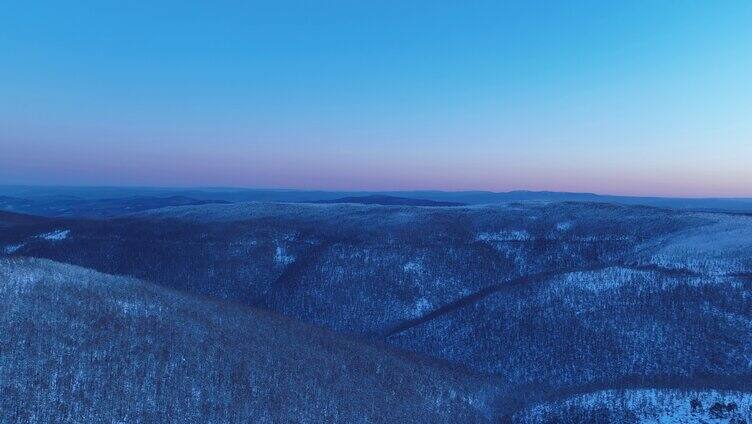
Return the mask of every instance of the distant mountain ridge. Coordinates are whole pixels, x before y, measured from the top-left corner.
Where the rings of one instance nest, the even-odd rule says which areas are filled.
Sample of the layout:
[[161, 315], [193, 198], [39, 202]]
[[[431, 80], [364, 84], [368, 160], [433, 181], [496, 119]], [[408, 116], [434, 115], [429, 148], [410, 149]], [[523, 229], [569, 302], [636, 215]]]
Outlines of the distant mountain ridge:
[[118, 216], [153, 209], [170, 206], [177, 206], [200, 205], [214, 203], [229, 203], [223, 200], [200, 200], [181, 195], [176, 195], [161, 197], [140, 195], [117, 198], [84, 198], [66, 195], [45, 195], [24, 198], [7, 196], [0, 196], [0, 210], [50, 217], [71, 217], [102, 218]]
[[[192, 199], [197, 202], [312, 202], [335, 201], [345, 198], [359, 198], [373, 196], [384, 196], [436, 202], [445, 202], [472, 205], [505, 203], [521, 201], [565, 201], [613, 203], [627, 205], [640, 205], [684, 210], [741, 213], [752, 213], [752, 198], [689, 198], [642, 196], [624, 196], [587, 193], [519, 190], [506, 192], [478, 191], [449, 191], [427, 190], [387, 191], [340, 191], [277, 189], [207, 188], [104, 187], [53, 187], [31, 186], [0, 186], [0, 196], [12, 197], [28, 201], [51, 197], [68, 198], [70, 202], [85, 200], [108, 200], [113, 203], [120, 199], [139, 197], [161, 198], [180, 197]], [[17, 212], [34, 213], [30, 210], [16, 209]], [[5, 206], [0, 203], [0, 209], [12, 210]]]
[[402, 197], [383, 195], [368, 195], [364, 196], [354, 196], [328, 200], [319, 200], [311, 203], [322, 203], [326, 204], [347, 203], [373, 205], [384, 205], [388, 206], [392, 205], [413, 206], [445, 207], [448, 206], [463, 206], [466, 204], [462, 203], [443, 201], [437, 201], [425, 199], [417, 199]]

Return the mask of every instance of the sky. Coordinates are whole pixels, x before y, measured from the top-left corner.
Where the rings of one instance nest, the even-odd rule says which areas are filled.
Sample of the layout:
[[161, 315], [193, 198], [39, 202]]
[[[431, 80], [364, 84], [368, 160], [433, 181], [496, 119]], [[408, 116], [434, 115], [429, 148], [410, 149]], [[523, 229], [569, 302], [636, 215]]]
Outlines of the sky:
[[345, 190], [555, 190], [627, 195], [752, 197], [752, 1], [389, 1], [165, 1], [143, 2], [101, 1], [8, 1], [0, 2], [0, 184], [184, 186], [211, 186]]

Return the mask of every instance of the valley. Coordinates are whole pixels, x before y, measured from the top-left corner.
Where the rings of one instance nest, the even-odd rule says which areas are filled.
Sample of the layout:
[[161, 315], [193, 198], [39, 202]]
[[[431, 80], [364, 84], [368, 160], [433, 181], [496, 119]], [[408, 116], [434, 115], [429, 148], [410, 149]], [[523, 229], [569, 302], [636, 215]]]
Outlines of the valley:
[[614, 400], [654, 390], [662, 397], [678, 391], [752, 393], [752, 280], [746, 277], [752, 272], [752, 218], [742, 215], [685, 211], [600, 203], [562, 202], [521, 202], [498, 205], [432, 207], [393, 205], [275, 203], [254, 202], [166, 207], [107, 218], [52, 218], [4, 213], [0, 222], [0, 246], [9, 258], [36, 257], [147, 282], [159, 288], [231, 307], [265, 311], [370, 345], [405, 352], [427, 361], [439, 361], [487, 381], [485, 406], [476, 412], [485, 419], [525, 421], [520, 414], [558, 414], [560, 398]]

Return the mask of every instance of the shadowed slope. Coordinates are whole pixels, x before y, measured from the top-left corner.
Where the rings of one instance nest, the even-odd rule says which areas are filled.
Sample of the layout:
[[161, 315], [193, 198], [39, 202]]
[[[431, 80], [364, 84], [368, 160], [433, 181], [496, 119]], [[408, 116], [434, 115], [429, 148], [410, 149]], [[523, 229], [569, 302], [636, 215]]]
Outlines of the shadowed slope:
[[193, 297], [134, 280], [110, 276], [77, 267], [42, 260], [20, 259], [0, 259], [0, 418], [4, 422], [326, 422], [438, 422], [481, 421], [493, 419], [490, 382], [446, 365], [424, 361], [407, 354], [349, 339], [312, 326], [297, 323], [260, 310]]

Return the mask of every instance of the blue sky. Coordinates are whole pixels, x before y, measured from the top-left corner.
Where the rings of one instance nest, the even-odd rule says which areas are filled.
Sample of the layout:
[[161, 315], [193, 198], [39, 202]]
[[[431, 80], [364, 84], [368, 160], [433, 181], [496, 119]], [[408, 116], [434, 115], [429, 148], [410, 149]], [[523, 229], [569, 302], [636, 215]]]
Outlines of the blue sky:
[[11, 2], [0, 3], [0, 183], [98, 185], [224, 186], [342, 189], [483, 189], [501, 191], [516, 189], [583, 191], [618, 194], [698, 196], [752, 196], [752, 2], [633, 1], [625, 2], [412, 2], [408, 1], [208, 2]]

